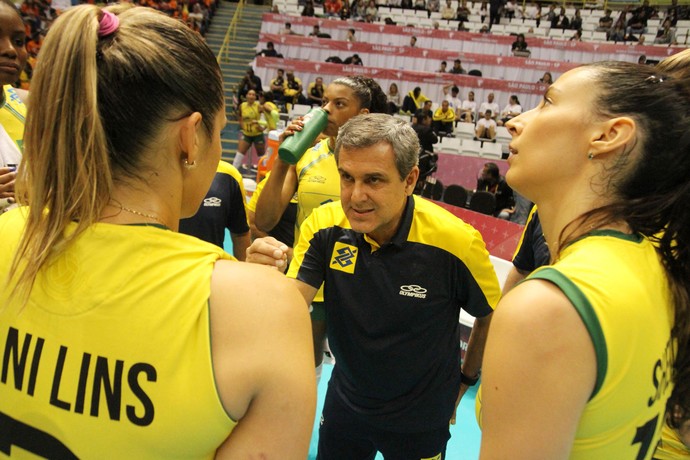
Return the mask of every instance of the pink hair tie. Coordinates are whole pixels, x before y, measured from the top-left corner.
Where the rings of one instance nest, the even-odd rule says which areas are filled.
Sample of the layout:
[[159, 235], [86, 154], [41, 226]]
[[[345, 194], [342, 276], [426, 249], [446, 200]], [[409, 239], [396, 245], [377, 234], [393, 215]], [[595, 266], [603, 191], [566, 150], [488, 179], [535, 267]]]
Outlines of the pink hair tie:
[[102, 37], [106, 37], [116, 32], [119, 27], [119, 21], [118, 17], [114, 14], [108, 11], [102, 11], [102, 15], [99, 21], [99, 25], [98, 36], [102, 38]]

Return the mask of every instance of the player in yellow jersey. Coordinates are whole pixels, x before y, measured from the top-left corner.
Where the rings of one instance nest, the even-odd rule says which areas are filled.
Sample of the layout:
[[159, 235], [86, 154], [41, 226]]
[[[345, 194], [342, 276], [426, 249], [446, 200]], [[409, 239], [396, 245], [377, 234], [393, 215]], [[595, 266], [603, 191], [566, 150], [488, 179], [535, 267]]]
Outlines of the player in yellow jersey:
[[[323, 132], [327, 137], [305, 153], [294, 167], [278, 158], [275, 162], [270, 177], [266, 183], [260, 199], [256, 205], [255, 223], [258, 229], [268, 233], [274, 228], [294, 195], [298, 196], [298, 211], [295, 235], [295, 243], [299, 238], [299, 227], [314, 209], [325, 203], [340, 200], [340, 184], [338, 171], [333, 153], [338, 129], [354, 116], [364, 113], [387, 113], [387, 100], [384, 92], [373, 79], [360, 76], [349, 76], [339, 78], [331, 82], [324, 93], [323, 106], [328, 112], [328, 123]], [[312, 314], [312, 324], [314, 337], [315, 359], [318, 374], [323, 358], [323, 344], [325, 337], [325, 312], [322, 305], [324, 295], [320, 291], [315, 298]], [[289, 125], [280, 140], [302, 129], [302, 122], [298, 118]]]
[[[29, 453], [46, 458], [306, 458], [315, 410], [315, 384], [307, 305], [294, 287], [273, 271], [236, 262], [219, 247], [177, 232], [179, 219], [195, 214], [215, 175], [221, 154], [220, 133], [226, 122], [222, 77], [214, 56], [201, 38], [182, 23], [148, 8], [82, 5], [68, 10], [53, 23], [41, 51], [41, 63], [32, 82], [33, 102], [28, 111], [24, 155], [16, 190], [22, 206], [0, 215], [0, 284], [0, 355], [7, 357], [0, 363], [0, 454], [18, 458]], [[260, 292], [252, 287], [257, 278], [266, 281]]]
[[503, 297], [494, 315], [484, 357], [482, 397], [483, 432], [480, 459], [651, 459], [664, 423], [666, 405], [676, 381], [687, 375], [690, 274], [690, 216], [689, 97], [687, 78], [669, 76], [665, 71], [629, 63], [609, 62], [580, 67], [563, 74], [546, 92], [540, 106], [512, 119], [506, 124], [512, 135], [510, 166], [506, 178], [510, 185], [537, 205], [552, 264], [535, 271]]

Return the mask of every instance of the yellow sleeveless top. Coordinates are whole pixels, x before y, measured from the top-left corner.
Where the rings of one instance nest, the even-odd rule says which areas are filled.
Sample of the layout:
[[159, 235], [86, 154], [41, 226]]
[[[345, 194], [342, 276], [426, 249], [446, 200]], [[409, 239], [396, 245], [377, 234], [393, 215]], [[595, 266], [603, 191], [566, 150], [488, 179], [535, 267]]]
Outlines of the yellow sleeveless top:
[[[237, 423], [224, 410], [216, 388], [212, 364], [209, 321], [210, 280], [215, 261], [232, 257], [209, 243], [154, 226], [132, 226], [98, 223], [89, 228], [62, 254], [39, 272], [26, 307], [8, 298], [9, 288], [0, 289], [0, 356], [4, 357], [0, 374], [0, 425], [12, 457], [26, 451], [50, 458], [188, 458], [211, 459]], [[4, 256], [0, 258], [0, 279], [5, 280], [25, 221], [22, 207], [0, 216], [0, 234]]]

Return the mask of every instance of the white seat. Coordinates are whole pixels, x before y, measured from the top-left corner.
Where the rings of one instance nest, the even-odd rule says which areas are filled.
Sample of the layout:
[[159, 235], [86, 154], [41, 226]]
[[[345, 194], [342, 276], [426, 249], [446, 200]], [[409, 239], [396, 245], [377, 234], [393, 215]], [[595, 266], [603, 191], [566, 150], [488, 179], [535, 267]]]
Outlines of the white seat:
[[606, 33], [604, 32], [593, 31], [592, 34], [592, 40], [595, 41], [606, 41]]
[[484, 141], [480, 149], [480, 156], [484, 158], [502, 159], [502, 146], [497, 142], [492, 142]]
[[446, 137], [442, 139], [441, 143], [436, 145], [440, 145], [440, 149], [443, 153], [459, 155], [462, 153], [462, 139], [450, 137]]
[[464, 139], [472, 140], [475, 137], [474, 126], [472, 123], [467, 123], [461, 122], [456, 125], [454, 133], [458, 137]]
[[480, 156], [481, 142], [470, 139], [462, 139], [462, 154], [472, 156]]
[[306, 115], [311, 109], [312, 108], [310, 105], [300, 104], [294, 104], [291, 109], [290, 116], [292, 118]]
[[503, 143], [507, 144], [511, 142], [512, 138], [510, 134], [508, 129], [504, 126], [497, 126], [496, 131], [496, 138], [497, 142]]

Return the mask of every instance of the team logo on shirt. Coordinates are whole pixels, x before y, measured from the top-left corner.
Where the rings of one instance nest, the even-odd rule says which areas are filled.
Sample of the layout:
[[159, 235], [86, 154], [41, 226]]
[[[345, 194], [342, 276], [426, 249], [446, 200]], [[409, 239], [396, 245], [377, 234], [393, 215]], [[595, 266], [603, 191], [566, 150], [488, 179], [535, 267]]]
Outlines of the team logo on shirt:
[[220, 198], [214, 197], [208, 197], [210, 198], [205, 198], [203, 203], [205, 207], [220, 207], [221, 205], [222, 200]]
[[427, 289], [424, 288], [418, 285], [413, 284], [411, 285], [404, 285], [400, 286], [399, 295], [403, 296], [419, 298], [423, 299], [426, 298]]
[[358, 250], [358, 248], [354, 246], [342, 243], [336, 242], [332, 253], [332, 257], [330, 262], [330, 266], [332, 269], [341, 271], [350, 274], [354, 274]]

